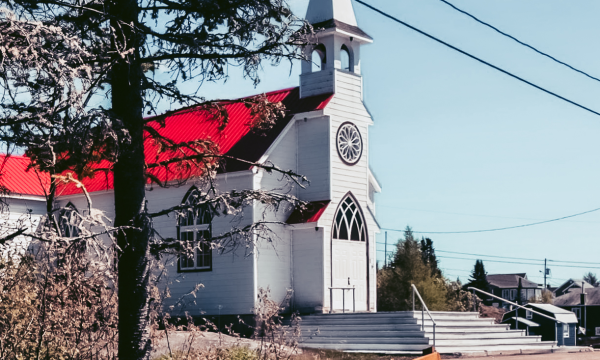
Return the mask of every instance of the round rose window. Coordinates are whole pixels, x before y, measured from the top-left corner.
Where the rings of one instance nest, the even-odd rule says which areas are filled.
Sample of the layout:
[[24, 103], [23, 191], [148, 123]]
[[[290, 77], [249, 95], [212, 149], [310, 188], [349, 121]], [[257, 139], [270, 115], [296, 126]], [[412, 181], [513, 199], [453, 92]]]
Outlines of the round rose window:
[[360, 160], [362, 153], [362, 139], [358, 129], [354, 124], [347, 122], [341, 125], [337, 133], [337, 149], [340, 157], [347, 165], [355, 165]]

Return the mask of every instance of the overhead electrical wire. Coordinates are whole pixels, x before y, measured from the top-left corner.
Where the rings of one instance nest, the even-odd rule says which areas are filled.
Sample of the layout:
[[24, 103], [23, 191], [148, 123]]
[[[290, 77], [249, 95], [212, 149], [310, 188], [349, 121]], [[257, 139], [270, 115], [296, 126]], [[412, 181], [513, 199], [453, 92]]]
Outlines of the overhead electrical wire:
[[[539, 266], [543, 265], [544, 264], [534, 263], [530, 263], [516, 262], [497, 260], [493, 260], [485, 259], [486, 262], [505, 263], [526, 265]], [[600, 267], [577, 266], [573, 265], [553, 265], [553, 267], [577, 268], [590, 269], [600, 269]], [[467, 258], [454, 257], [446, 256], [435, 256], [438, 258], [454, 259], [463, 260], [468, 260], [472, 261], [477, 259]]]
[[[520, 225], [500, 228], [480, 230], [462, 231], [412, 231], [413, 233], [424, 234], [461, 234], [476, 233], [491, 232], [507, 230], [513, 229], [533, 226], [562, 220], [594, 212], [600, 211], [600, 208], [596, 208], [591, 210], [571, 215], [549, 220], [538, 222]], [[397, 232], [404, 232], [405, 230], [394, 229], [388, 228], [381, 228], [381, 230]]]
[[596, 115], [600, 116], [600, 113], [551, 91], [544, 88], [516, 75], [510, 72], [490, 63], [471, 54], [444, 41], [417, 28], [383, 11], [376, 8], [361, 0], [355, 0], [355, 1], [380, 14], [421, 34], [458, 52], [494, 69], [531, 86], [539, 90], [587, 111]]
[[[493, 255], [489, 255], [469, 253], [448, 251], [436, 249], [435, 250], [436, 253], [444, 253], [462, 255], [473, 256], [483, 258], [494, 258], [514, 260], [518, 260], [534, 262], [542, 262], [538, 265], [541, 265], [546, 260], [549, 262], [569, 264], [584, 264], [595, 265], [600, 266], [600, 262], [593, 262], [571, 261], [560, 260], [546, 259], [537, 259], [514, 257], [501, 256]], [[377, 242], [377, 244], [386, 244], [381, 242]], [[487, 259], [483, 259], [481, 260], [488, 261]], [[392, 246], [395, 244], [387, 244]], [[383, 252], [385, 250], [377, 250]], [[471, 260], [477, 260], [475, 259], [468, 259]], [[558, 263], [557, 266], [561, 266]]]
[[452, 8], [457, 11], [471, 18], [477, 22], [483, 25], [492, 29], [498, 33], [513, 40], [522, 45], [536, 52], [537, 53], [550, 59], [557, 63], [558, 63], [593, 80], [600, 82], [600, 79], [595, 77], [564, 62], [546, 53], [541, 51], [534, 47], [528, 44], [509, 34], [502, 31], [496, 27], [492, 25], [481, 20], [468, 12], [457, 7], [453, 4], [445, 0], [439, 0]]

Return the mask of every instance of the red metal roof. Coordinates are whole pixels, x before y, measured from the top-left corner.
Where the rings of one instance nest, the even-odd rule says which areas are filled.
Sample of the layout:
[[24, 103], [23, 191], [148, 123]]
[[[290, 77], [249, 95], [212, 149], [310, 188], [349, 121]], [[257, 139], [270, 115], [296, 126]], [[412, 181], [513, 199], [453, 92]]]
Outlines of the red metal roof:
[[5, 188], [11, 193], [44, 196], [48, 191], [50, 183], [50, 177], [48, 173], [40, 173], [32, 169], [28, 169], [30, 162], [29, 158], [22, 156], [12, 155], [8, 156], [0, 153], [0, 186]]
[[[210, 139], [218, 148], [219, 153], [252, 162], [257, 162], [280, 134], [295, 114], [324, 109], [332, 98], [332, 94], [322, 95], [300, 99], [299, 94], [299, 88], [291, 88], [265, 94], [270, 102], [282, 102], [286, 109], [287, 115], [276, 123], [270, 130], [265, 133], [252, 132], [249, 124], [251, 120], [251, 110], [241, 102], [224, 103], [223, 107], [227, 110], [229, 117], [228, 125], [223, 129], [219, 129], [220, 123], [214, 120], [209, 111], [197, 108], [188, 108], [167, 116], [162, 124], [158, 120], [148, 124], [163, 136], [177, 143], [188, 142], [203, 139]], [[162, 182], [185, 179], [199, 174], [195, 173], [196, 169], [184, 168], [175, 164], [165, 167], [159, 167], [148, 171]], [[87, 178], [82, 181], [88, 192], [92, 192], [113, 189], [113, 173], [109, 172], [98, 172], [94, 178]], [[170, 159], [174, 154], [167, 152], [158, 153], [158, 147], [154, 140], [147, 136], [145, 143], [145, 155], [147, 164], [157, 163]], [[249, 169], [248, 164], [242, 162], [228, 160], [220, 170], [230, 172]], [[81, 193], [81, 189], [72, 184], [59, 187], [58, 195], [67, 195]], [[97, 168], [111, 169], [112, 164], [106, 161], [93, 166]], [[27, 193], [38, 194], [26, 184], [21, 190]], [[17, 178], [24, 175], [13, 175]]]
[[289, 224], [297, 224], [310, 223], [317, 222], [320, 218], [327, 208], [330, 202], [329, 199], [325, 201], [314, 201], [307, 204], [306, 209], [296, 208], [292, 213], [288, 219], [286, 223]]

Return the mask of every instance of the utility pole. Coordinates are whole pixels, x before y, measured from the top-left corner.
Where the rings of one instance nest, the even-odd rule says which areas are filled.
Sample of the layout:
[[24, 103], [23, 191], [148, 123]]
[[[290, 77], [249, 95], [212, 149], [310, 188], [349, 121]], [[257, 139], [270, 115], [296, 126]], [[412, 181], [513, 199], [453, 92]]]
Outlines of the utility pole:
[[547, 259], [545, 259], [544, 268], [544, 291], [548, 290], [547, 289], [546, 276], [547, 278]]
[[385, 255], [384, 262], [386, 268], [387, 266], [387, 230], [385, 233], [385, 249], [384, 251]]

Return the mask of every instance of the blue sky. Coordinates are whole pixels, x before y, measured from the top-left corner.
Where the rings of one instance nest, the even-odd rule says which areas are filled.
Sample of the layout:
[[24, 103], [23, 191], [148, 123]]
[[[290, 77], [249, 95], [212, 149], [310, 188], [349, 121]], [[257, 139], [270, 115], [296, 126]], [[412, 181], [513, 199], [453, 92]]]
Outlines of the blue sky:
[[[409, 225], [416, 231], [455, 231], [500, 228], [556, 218], [600, 207], [600, 175], [599, 152], [600, 118], [516, 81], [376, 14], [354, 1], [360, 27], [376, 40], [362, 50], [362, 66], [365, 85], [365, 102], [376, 122], [370, 133], [370, 164], [384, 189], [377, 199], [377, 217], [383, 228], [402, 229]], [[421, 29], [494, 64], [600, 112], [600, 83], [569, 70], [489, 30], [437, 0], [367, 0], [373, 5]], [[451, 0], [453, 4], [560, 59], [600, 77], [600, 46], [596, 43], [600, 30], [600, 2], [592, 0], [569, 1], [549, 0]], [[507, 231], [473, 234], [429, 234], [438, 250], [542, 260], [547, 259], [578, 262], [598, 262], [600, 250], [600, 211], [564, 221]], [[261, 84], [256, 88], [248, 81], [242, 80], [238, 69], [230, 68], [231, 77], [227, 83], [206, 84], [200, 92], [208, 98], [232, 98], [298, 85], [299, 66], [282, 63], [278, 68], [265, 65]], [[448, 278], [466, 280], [476, 257], [437, 253]], [[542, 283], [542, 265], [495, 263], [483, 259], [488, 273], [527, 273], [530, 279]], [[560, 267], [550, 261], [552, 275], [548, 283], [556, 285], [571, 277], [580, 277], [589, 269]], [[298, 15], [304, 16], [309, 0], [294, 0], [289, 3]], [[394, 244], [402, 233], [388, 232], [388, 243]], [[462, 257], [470, 260], [443, 258], [441, 256]], [[383, 231], [376, 241], [384, 242]], [[383, 252], [378, 251], [378, 259], [383, 260]]]

